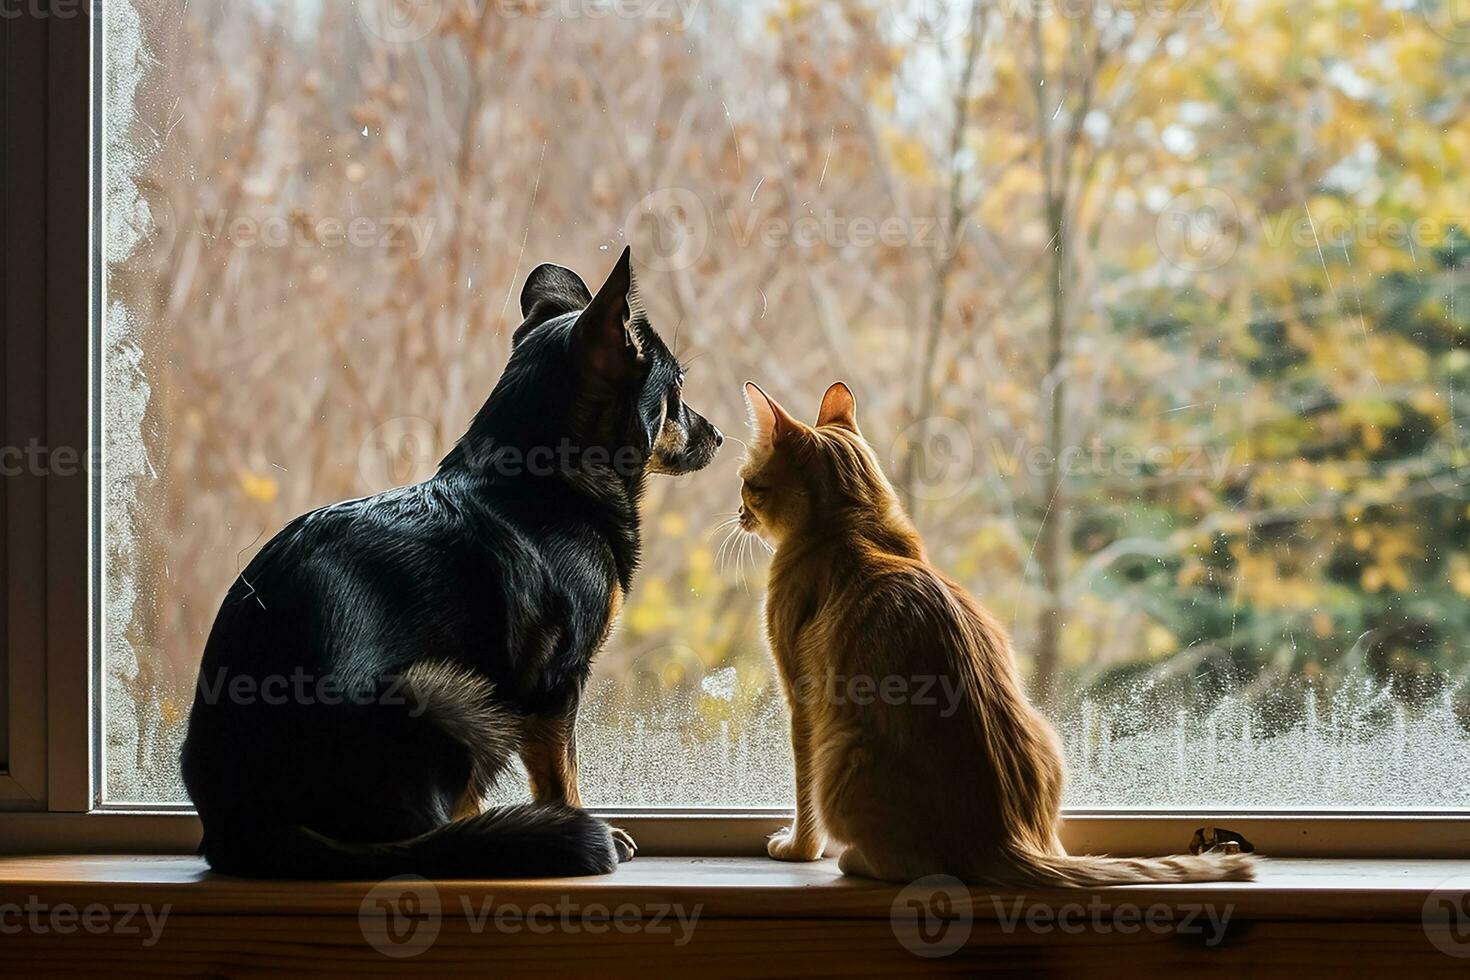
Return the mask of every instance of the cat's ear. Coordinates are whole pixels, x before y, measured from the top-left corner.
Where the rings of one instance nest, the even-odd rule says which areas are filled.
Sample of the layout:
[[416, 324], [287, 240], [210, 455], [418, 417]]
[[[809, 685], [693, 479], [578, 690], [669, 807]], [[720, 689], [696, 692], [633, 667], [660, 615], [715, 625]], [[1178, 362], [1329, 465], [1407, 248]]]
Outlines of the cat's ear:
[[842, 381], [836, 381], [828, 388], [822, 400], [817, 421], [817, 427], [832, 425], [847, 429], [855, 433], [859, 432], [856, 420], [856, 408], [855, 399], [850, 390]]
[[753, 382], [748, 381], [745, 386], [745, 395], [749, 408], [751, 429], [758, 445], [769, 447], [777, 442], [785, 435], [794, 430], [797, 425], [795, 419]]
[[610, 380], [619, 380], [635, 365], [642, 352], [631, 326], [637, 306], [636, 286], [630, 265], [630, 249], [626, 247], [607, 279], [579, 316], [572, 332], [572, 349], [579, 361], [593, 373]]

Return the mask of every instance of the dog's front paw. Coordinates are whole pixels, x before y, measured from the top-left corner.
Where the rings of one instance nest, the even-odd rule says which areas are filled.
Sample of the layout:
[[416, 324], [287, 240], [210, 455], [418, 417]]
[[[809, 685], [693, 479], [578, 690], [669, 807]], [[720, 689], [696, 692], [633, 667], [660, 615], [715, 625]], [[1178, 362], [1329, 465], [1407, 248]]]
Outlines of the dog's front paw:
[[796, 838], [794, 828], [787, 827], [769, 837], [767, 851], [771, 858], [784, 861], [814, 861], [820, 858], [822, 849], [821, 842]]
[[627, 832], [619, 828], [610, 828], [612, 839], [616, 850], [618, 863], [624, 863], [631, 860], [637, 854], [637, 845]]

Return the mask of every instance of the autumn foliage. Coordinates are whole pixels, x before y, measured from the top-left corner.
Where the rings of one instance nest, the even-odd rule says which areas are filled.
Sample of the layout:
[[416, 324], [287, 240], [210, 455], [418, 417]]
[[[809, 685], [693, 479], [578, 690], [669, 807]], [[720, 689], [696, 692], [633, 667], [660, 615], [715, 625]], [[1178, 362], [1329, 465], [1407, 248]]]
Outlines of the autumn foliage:
[[[112, 791], [132, 798], [177, 796], [173, 753], [216, 604], [252, 550], [298, 512], [429, 475], [494, 383], [507, 352], [521, 277], [548, 259], [598, 278], [630, 241], [652, 320], [688, 364], [690, 398], [730, 435], [743, 433], [742, 381], [756, 377], [787, 405], [815, 405], [830, 380], [845, 379], [935, 558], [1008, 622], [1035, 696], [1058, 718], [1083, 781], [1103, 741], [1215, 721], [1251, 742], [1325, 723], [1367, 733], [1433, 715], [1470, 724], [1470, 236], [1470, 48], [1427, 8], [1393, 8], [1373, 0], [1132, 3], [956, 0], [938, 24], [895, 2], [650, 2], [634, 17], [595, 3], [429, 2], [426, 24], [381, 18], [398, 0], [318, 3], [136, 0], [145, 55], [130, 107], [109, 102], [137, 195], [124, 216], [139, 240], [107, 260], [108, 303], [127, 314], [107, 340], [109, 406], [141, 405], [106, 436], [117, 460], [141, 433], [143, 454], [108, 478], [108, 668]], [[599, 724], [611, 732], [657, 716], [688, 750], [780, 729], [760, 625], [761, 562], [732, 560], [711, 532], [737, 505], [737, 445], [706, 473], [652, 485], [646, 563], [599, 669]], [[1187, 780], [1162, 792], [1191, 803]]]

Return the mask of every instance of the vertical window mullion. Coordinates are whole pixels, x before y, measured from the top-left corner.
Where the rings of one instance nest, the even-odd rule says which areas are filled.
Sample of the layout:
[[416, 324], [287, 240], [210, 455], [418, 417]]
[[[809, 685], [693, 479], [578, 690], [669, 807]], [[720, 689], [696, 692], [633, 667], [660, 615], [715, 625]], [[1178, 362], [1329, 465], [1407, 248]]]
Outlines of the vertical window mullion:
[[48, 445], [55, 456], [46, 481], [47, 691], [48, 809], [85, 812], [94, 806], [92, 668], [91, 502], [92, 450], [90, 357], [96, 334], [94, 274], [96, 267], [92, 228], [95, 200], [93, 185], [93, 15], [48, 19], [47, 220], [46, 414]]

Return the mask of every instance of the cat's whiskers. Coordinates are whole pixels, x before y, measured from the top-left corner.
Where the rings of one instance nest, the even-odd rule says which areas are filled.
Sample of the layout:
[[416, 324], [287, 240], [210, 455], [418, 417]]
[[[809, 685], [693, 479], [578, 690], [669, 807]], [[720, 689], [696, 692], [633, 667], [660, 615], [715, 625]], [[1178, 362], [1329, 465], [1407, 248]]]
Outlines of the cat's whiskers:
[[723, 574], [731, 554], [733, 542], [741, 530], [737, 522], [730, 526], [716, 551], [715, 560], [717, 571]]
[[749, 540], [752, 535], [742, 529], [742, 534], [737, 553], [737, 570], [744, 593], [749, 596], [749, 582], [746, 572], [746, 560], [748, 556]]
[[759, 544], [773, 554], [775, 550], [757, 533], [742, 528], [742, 538], [737, 550], [737, 567], [743, 588], [749, 594], [749, 577], [746, 570], [753, 571], [756, 564], [756, 557], [755, 544]]
[[707, 536], [707, 541], [721, 531], [725, 533], [715, 551], [714, 560], [717, 570], [722, 572], [728, 549], [734, 536], [740, 529], [740, 519], [737, 511], [728, 515], [722, 520], [717, 523]]
[[721, 531], [725, 532], [715, 550], [714, 561], [717, 570], [722, 576], [733, 562], [735, 575], [739, 578], [743, 591], [749, 595], [749, 571], [753, 571], [757, 559], [756, 543], [768, 553], [774, 555], [775, 548], [758, 534], [743, 527], [738, 511], [721, 519], [708, 534], [707, 540]]
[[730, 525], [739, 523], [739, 512], [731, 512], [723, 517], [712, 529], [707, 537], [707, 540], [712, 537], [721, 530], [728, 528]]

